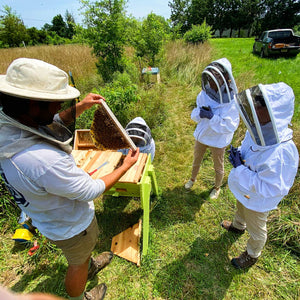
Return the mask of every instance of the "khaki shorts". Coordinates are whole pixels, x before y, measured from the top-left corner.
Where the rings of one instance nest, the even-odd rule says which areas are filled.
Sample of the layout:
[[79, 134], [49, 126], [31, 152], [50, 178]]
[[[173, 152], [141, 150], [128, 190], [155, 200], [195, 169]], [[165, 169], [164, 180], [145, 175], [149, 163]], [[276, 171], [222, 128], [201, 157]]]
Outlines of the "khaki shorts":
[[69, 265], [80, 265], [86, 262], [94, 248], [97, 242], [99, 234], [99, 230], [97, 222], [95, 215], [94, 218], [88, 228], [83, 231], [79, 234], [69, 239], [65, 240], [54, 241], [50, 240], [55, 245], [62, 250], [67, 260]]

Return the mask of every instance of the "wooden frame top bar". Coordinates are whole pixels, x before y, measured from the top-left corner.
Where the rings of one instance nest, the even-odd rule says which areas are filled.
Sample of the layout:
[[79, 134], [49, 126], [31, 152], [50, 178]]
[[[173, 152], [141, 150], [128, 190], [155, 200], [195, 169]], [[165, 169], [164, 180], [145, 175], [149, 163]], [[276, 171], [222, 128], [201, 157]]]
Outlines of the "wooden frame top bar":
[[[72, 153], [77, 166], [83, 170], [88, 173], [92, 172], [100, 166], [103, 165], [101, 168], [90, 176], [94, 179], [99, 179], [104, 176], [110, 174], [121, 162], [123, 156], [121, 152], [108, 150], [107, 151], [91, 150], [73, 150]], [[138, 183], [142, 175], [147, 158], [147, 153], [140, 153], [137, 162], [122, 176], [118, 182], [127, 183]]]

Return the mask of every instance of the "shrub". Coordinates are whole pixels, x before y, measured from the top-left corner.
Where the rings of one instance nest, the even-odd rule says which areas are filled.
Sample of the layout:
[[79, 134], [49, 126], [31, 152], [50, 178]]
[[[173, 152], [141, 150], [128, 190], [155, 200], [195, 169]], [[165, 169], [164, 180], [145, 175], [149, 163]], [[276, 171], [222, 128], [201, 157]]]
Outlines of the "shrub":
[[[92, 90], [95, 93], [100, 94], [106, 98], [106, 102], [119, 121], [123, 126], [127, 124], [129, 120], [128, 111], [129, 104], [137, 102], [140, 98], [137, 92], [138, 89], [136, 85], [132, 83], [129, 73], [122, 73], [116, 72], [114, 75], [114, 80], [110, 83], [101, 88]], [[90, 109], [86, 111], [76, 119], [76, 128], [90, 128], [96, 108], [95, 106]]]
[[146, 58], [150, 66], [154, 66], [158, 63], [156, 57], [160, 52], [162, 48], [164, 41], [166, 40], [170, 30], [168, 22], [164, 18], [160, 16], [155, 15], [154, 13], [150, 13], [143, 21], [136, 34], [133, 42], [136, 53], [138, 57]]
[[195, 44], [199, 43], [203, 43], [209, 39], [212, 35], [211, 30], [211, 26], [210, 26], [206, 24], [206, 21], [205, 21], [200, 25], [193, 25], [191, 30], [187, 31], [184, 35], [184, 39], [186, 42]]
[[298, 25], [296, 25], [293, 29], [295, 35], [300, 35], [300, 24]]

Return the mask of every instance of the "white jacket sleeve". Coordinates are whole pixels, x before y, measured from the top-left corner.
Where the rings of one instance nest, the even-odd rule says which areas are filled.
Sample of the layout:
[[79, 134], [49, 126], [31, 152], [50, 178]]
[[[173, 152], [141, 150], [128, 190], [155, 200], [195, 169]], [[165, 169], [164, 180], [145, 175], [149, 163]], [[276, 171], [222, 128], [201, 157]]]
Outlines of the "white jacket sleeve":
[[234, 132], [238, 127], [239, 123], [239, 115], [237, 110], [235, 109], [227, 109], [233, 106], [227, 106], [229, 107], [225, 107], [222, 111], [221, 110], [219, 115], [215, 114], [214, 115], [212, 119], [211, 118], [209, 124], [211, 128], [211, 129], [218, 133], [225, 134]]
[[231, 170], [228, 179], [229, 188], [238, 200], [249, 209], [256, 211], [268, 211], [276, 208], [276, 207], [283, 197], [287, 195], [294, 181], [297, 170], [298, 162], [296, 146], [291, 142], [291, 143], [283, 145], [280, 144], [276, 147], [270, 147], [264, 151], [255, 151], [249, 150], [247, 157], [242, 155], [245, 160], [245, 164]]
[[200, 114], [200, 107], [204, 105], [203, 101], [201, 99], [201, 93], [203, 92], [199, 93], [196, 99], [196, 106], [197, 104], [196, 108], [193, 109], [191, 115], [191, 119], [197, 123], [199, 123], [201, 121]]

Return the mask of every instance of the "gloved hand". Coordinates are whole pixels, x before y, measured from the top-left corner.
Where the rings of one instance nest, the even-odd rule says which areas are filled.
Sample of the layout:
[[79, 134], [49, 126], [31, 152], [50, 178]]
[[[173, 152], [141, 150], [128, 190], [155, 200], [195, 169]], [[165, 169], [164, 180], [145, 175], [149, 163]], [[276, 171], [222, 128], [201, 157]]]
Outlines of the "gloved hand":
[[231, 145], [230, 144], [229, 156], [229, 160], [233, 166], [235, 168], [243, 164], [243, 162], [240, 151], [236, 148]]
[[200, 118], [204, 118], [211, 119], [213, 116], [214, 115], [212, 111], [210, 106], [206, 107], [202, 106], [200, 109]]

